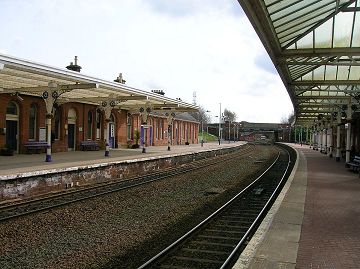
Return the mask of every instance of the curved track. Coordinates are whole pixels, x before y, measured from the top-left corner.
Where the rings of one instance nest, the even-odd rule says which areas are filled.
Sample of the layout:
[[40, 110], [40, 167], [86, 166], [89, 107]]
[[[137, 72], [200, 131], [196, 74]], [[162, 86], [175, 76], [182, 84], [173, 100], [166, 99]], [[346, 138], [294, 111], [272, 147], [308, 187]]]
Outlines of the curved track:
[[254, 150], [254, 145], [249, 144], [240, 148], [234, 152], [200, 160], [191, 162], [191, 163], [172, 168], [165, 169], [157, 172], [138, 177], [135, 177], [127, 180], [115, 181], [105, 183], [80, 189], [77, 189], [40, 198], [28, 200], [12, 204], [6, 205], [0, 207], [0, 221], [4, 221], [10, 219], [58, 207], [99, 196], [149, 183], [155, 181], [200, 169], [206, 167], [231, 160], [236, 156], [242, 156], [248, 154]]
[[140, 267], [138, 269], [151, 268], [215, 268], [227, 268], [239, 254], [239, 251], [244, 248], [247, 240], [252, 234], [261, 221], [269, 206], [282, 186], [290, 164], [290, 154], [285, 150], [279, 148], [279, 152], [278, 156], [271, 166], [260, 176], [244, 190], [239, 193], [228, 202], [182, 237]]

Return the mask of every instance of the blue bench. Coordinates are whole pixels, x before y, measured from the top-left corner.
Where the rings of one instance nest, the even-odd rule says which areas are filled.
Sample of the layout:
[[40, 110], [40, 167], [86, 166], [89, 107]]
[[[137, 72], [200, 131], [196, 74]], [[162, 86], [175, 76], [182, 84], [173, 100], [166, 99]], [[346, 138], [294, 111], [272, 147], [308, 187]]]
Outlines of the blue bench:
[[88, 151], [93, 150], [91, 151], [99, 150], [99, 146], [97, 141], [87, 140], [83, 141], [80, 142], [80, 147], [82, 151]]
[[24, 144], [24, 145], [27, 150], [27, 153], [39, 153], [43, 151], [47, 148], [47, 142], [43, 141], [29, 141]]

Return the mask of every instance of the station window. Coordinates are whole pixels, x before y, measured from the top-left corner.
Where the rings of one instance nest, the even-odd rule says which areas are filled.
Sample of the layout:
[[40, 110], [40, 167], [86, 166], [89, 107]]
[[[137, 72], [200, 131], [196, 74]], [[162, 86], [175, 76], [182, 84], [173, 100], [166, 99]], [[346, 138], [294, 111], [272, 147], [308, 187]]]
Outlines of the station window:
[[16, 104], [14, 102], [10, 102], [7, 107], [6, 114], [14, 115], [18, 115], [17, 108]]
[[30, 106], [29, 113], [29, 140], [35, 140], [36, 138], [36, 131], [37, 127], [36, 126], [37, 122], [36, 121], [37, 109], [35, 104], [33, 104]]
[[100, 139], [101, 129], [102, 115], [100, 110], [97, 110], [96, 113], [96, 130], [97, 128], [96, 135], [96, 139]]

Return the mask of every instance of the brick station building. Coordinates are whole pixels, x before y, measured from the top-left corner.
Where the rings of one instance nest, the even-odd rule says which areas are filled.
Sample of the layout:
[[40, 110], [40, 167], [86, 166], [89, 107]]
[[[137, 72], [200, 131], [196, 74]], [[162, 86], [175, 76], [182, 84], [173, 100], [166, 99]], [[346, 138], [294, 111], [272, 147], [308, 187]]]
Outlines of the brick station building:
[[59, 69], [0, 55], [0, 148], [10, 146], [17, 153], [27, 153], [29, 143], [44, 142], [51, 143], [51, 151], [57, 152], [81, 150], [82, 141], [96, 141], [100, 148], [104, 148], [107, 142], [111, 148], [130, 147], [138, 142], [141, 146], [145, 141], [145, 146], [156, 146], [172, 144], [198, 143], [198, 137], [199, 123], [187, 112], [197, 112], [197, 107], [178, 100], [164, 97], [163, 92], [147, 92], [125, 86], [121, 77], [119, 82], [109, 82], [79, 74], [79, 72]]

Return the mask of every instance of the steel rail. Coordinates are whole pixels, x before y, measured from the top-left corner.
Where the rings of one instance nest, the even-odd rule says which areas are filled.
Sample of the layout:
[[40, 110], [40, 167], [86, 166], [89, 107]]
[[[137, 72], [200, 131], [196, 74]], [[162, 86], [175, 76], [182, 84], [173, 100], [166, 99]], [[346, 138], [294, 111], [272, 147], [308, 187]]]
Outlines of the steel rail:
[[227, 268], [237, 254], [240, 248], [243, 246], [246, 239], [254, 230], [262, 219], [263, 215], [266, 214], [267, 210], [268, 210], [269, 206], [271, 206], [273, 200], [278, 193], [279, 190], [284, 181], [290, 165], [290, 155], [288, 151], [287, 150], [288, 157], [288, 161], [287, 166], [284, 173], [283, 173], [282, 177], [275, 190], [261, 211], [258, 215], [253, 223], [249, 228], [248, 230], [239, 242], [226, 260], [220, 268], [220, 269], [224, 269]]
[[[215, 219], [226, 209], [239, 198], [243, 196], [247, 192], [272, 168], [278, 162], [280, 155], [280, 151], [274, 162], [258, 177], [244, 189], [237, 194], [227, 202], [208, 217], [201, 222], [177, 240], [153, 257], [138, 268], [139, 269], [151, 268], [153, 266], [158, 262], [163, 259], [172, 251], [178, 247], [180, 248], [180, 245], [202, 229], [208, 224]], [[285, 172], [283, 174], [280, 181], [277, 185], [276, 190], [272, 194], [261, 211], [257, 215], [254, 222], [250, 226], [244, 236], [240, 239], [238, 243], [225, 261], [219, 265], [219, 268], [225, 268], [233, 258], [236, 254], [239, 249], [243, 244], [245, 240], [257, 225], [262, 216], [269, 205], [275, 194], [279, 188], [283, 181], [288, 170], [290, 161], [290, 157], [289, 156]], [[171, 268], [170, 264], [167, 268]]]

